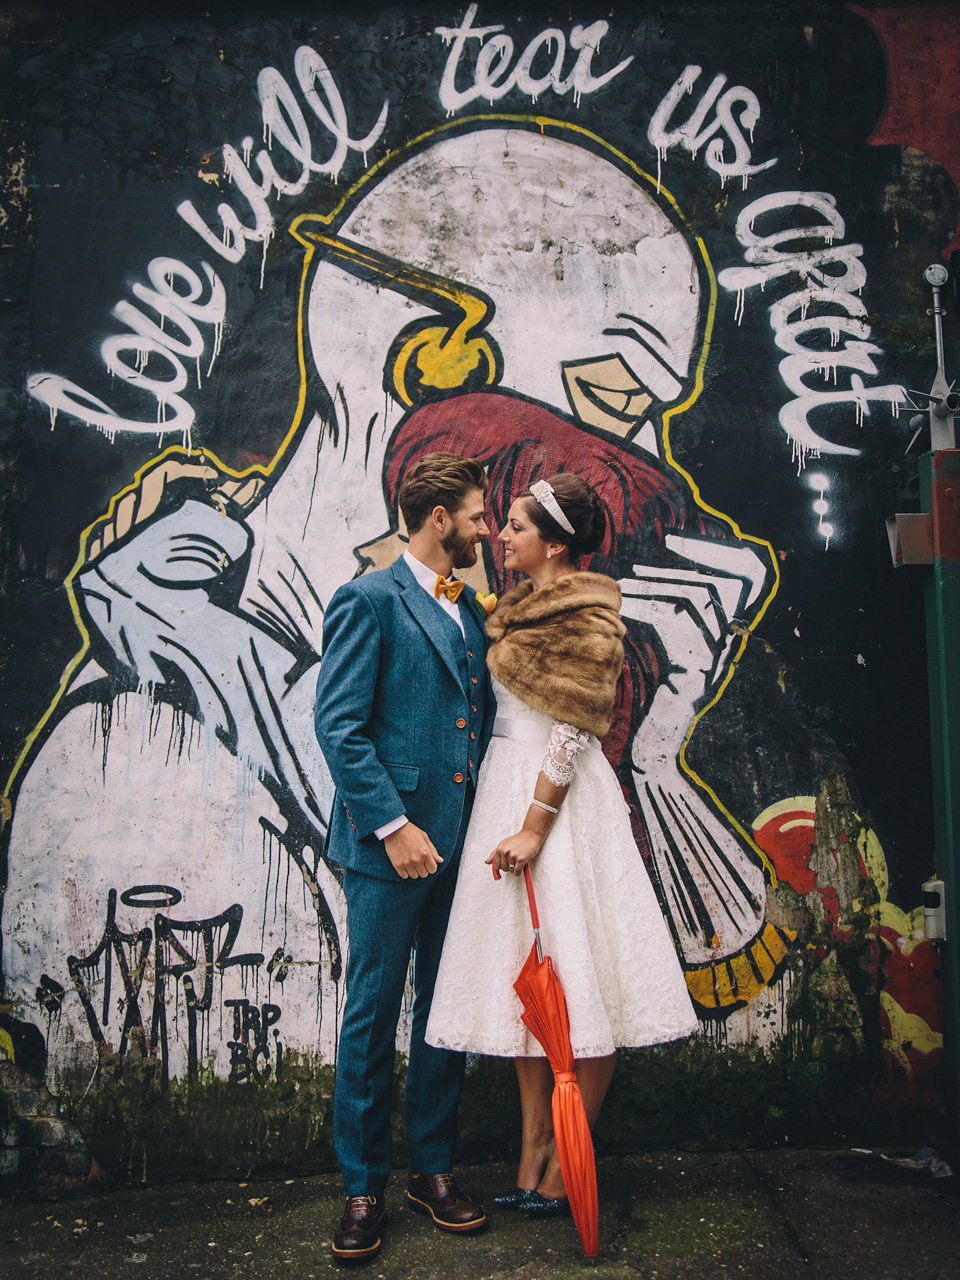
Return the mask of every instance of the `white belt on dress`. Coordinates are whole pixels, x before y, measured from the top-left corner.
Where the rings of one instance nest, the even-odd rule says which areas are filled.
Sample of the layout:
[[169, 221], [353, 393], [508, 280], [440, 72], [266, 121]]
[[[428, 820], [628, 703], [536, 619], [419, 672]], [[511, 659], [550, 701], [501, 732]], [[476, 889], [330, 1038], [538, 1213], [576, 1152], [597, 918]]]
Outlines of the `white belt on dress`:
[[[496, 715], [492, 732], [493, 736], [530, 744], [547, 746], [553, 726], [545, 727], [525, 719]], [[591, 735], [582, 750], [600, 749], [600, 741]]]

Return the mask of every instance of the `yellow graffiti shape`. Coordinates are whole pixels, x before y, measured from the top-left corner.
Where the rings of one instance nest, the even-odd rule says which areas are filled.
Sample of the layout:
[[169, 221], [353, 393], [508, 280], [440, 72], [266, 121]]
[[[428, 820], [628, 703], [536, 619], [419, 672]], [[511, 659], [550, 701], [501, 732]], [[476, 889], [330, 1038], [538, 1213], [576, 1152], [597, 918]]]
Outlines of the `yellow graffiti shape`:
[[797, 936], [795, 931], [766, 923], [761, 933], [745, 950], [706, 966], [686, 970], [684, 975], [691, 998], [703, 1011], [730, 1010], [750, 1003], [779, 976], [792, 944]]
[[927, 1022], [918, 1015], [908, 1013], [897, 1003], [889, 993], [882, 991], [880, 995], [881, 1006], [887, 1015], [890, 1027], [889, 1045], [894, 1056], [907, 1073], [912, 1070], [903, 1046], [907, 1044], [924, 1054], [943, 1047], [943, 1035], [932, 1030]]
[[[897, 949], [907, 956], [923, 939], [923, 910], [920, 906], [907, 913], [887, 900], [889, 873], [883, 848], [876, 834], [871, 828], [864, 826], [857, 837], [856, 846], [869, 879], [876, 891], [878, 900], [865, 908], [867, 914], [873, 917], [877, 927], [888, 927], [897, 934]], [[905, 1072], [910, 1073], [911, 1067], [904, 1046], [908, 1044], [925, 1054], [943, 1046], [943, 1035], [933, 1031], [922, 1017], [905, 1011], [888, 991], [880, 991], [880, 1001], [889, 1021], [890, 1033], [885, 1043]], [[754, 822], [754, 830], [761, 828], [774, 818], [793, 813], [803, 815], [781, 825], [780, 831], [786, 831], [798, 825], [809, 825], [813, 839], [816, 802], [815, 796], [794, 796], [772, 805], [763, 811]], [[853, 904], [855, 910], [860, 910], [859, 901]]]
[[424, 390], [451, 391], [474, 385], [490, 386], [499, 381], [502, 363], [493, 341], [481, 333], [494, 315], [495, 305], [486, 295], [463, 284], [397, 260], [367, 246], [306, 227], [308, 215], [296, 221], [291, 233], [305, 245], [308, 240], [321, 247], [324, 255], [350, 273], [400, 293], [435, 310], [451, 313], [449, 322], [440, 324], [424, 318], [404, 328], [390, 352], [385, 370], [385, 385], [403, 406], [410, 408]]
[[420, 385], [441, 391], [454, 390], [464, 386], [478, 371], [487, 386], [495, 381], [496, 361], [489, 343], [485, 338], [466, 338], [474, 322], [466, 316], [454, 329], [432, 325], [418, 331], [403, 344], [395, 362], [392, 382], [397, 396], [408, 406], [414, 402], [414, 384], [408, 375], [411, 361], [418, 371]]

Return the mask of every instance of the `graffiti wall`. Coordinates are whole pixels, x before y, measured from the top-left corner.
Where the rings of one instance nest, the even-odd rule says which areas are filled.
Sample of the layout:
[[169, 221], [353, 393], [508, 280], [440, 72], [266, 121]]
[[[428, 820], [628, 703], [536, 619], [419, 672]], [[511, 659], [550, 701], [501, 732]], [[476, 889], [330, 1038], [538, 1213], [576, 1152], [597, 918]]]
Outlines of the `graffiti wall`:
[[[937, 1103], [941, 1041], [937, 954], [921, 934], [920, 884], [934, 870], [921, 580], [891, 568], [883, 517], [915, 506], [919, 442], [907, 424], [937, 367], [923, 268], [950, 257], [958, 220], [956, 108], [945, 88], [960, 56], [960, 21], [948, 5], [721, 4], [656, 5], [351, 7], [175, 16], [168, 6], [136, 5], [127, 16], [15, 6], [7, 37], [2, 212], [7, 371], [3, 394], [3, 873], [1, 1050], [27, 1056], [64, 1095], [98, 1096], [147, 1064], [160, 1091], [189, 1081], [242, 1090], [335, 1061], [347, 939], [337, 851], [325, 840], [333, 788], [312, 729], [324, 607], [340, 583], [393, 561], [406, 542], [395, 494], [405, 466], [436, 447], [478, 456], [490, 474], [489, 525], [498, 532], [514, 494], [538, 477], [575, 469], [597, 486], [609, 515], [607, 540], [588, 566], [620, 580], [628, 638], [615, 720], [603, 749], [616, 771], [711, 1054], [855, 1060], [871, 1091], [892, 1105]], [[494, 536], [469, 581], [500, 594], [512, 581]]]

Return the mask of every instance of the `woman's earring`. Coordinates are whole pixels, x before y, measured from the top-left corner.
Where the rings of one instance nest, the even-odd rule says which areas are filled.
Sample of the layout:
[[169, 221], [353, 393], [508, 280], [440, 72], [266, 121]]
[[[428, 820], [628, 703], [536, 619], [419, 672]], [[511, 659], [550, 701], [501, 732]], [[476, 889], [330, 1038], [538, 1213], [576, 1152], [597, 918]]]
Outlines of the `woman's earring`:
[[552, 553], [549, 549], [546, 553], [546, 558], [549, 558], [548, 559], [552, 557]]

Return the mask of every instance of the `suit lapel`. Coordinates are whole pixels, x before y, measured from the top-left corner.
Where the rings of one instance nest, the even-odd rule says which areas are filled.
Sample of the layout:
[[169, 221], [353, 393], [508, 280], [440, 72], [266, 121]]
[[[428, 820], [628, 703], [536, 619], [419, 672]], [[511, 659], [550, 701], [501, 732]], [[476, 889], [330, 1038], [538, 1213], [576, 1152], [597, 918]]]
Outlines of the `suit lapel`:
[[473, 596], [468, 596], [466, 588], [459, 597], [458, 604], [465, 629], [465, 638], [469, 638], [472, 634], [474, 638], [473, 643], [476, 643], [479, 638], [485, 646], [486, 640], [485, 631], [478, 612], [478, 607]]
[[451, 634], [451, 626], [456, 627], [452, 620], [445, 617], [441, 608], [432, 601], [401, 557], [391, 567], [403, 603], [435, 648], [451, 672], [457, 683], [461, 683], [461, 675], [454, 643], [461, 642], [458, 633]]

